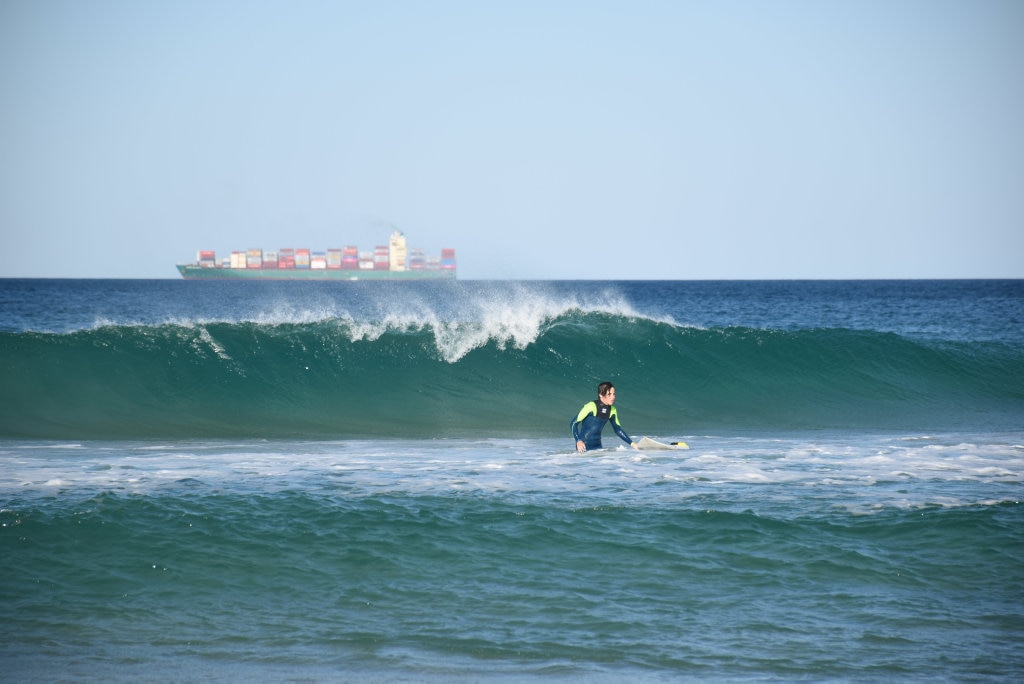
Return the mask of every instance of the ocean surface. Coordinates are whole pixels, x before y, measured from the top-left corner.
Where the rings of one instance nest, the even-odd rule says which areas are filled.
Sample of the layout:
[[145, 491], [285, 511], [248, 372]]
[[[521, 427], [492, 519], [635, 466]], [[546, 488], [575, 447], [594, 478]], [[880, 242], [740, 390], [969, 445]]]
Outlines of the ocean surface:
[[[696, 680], [1021, 681], [1024, 669], [1024, 281], [512, 282], [233, 282], [6, 279], [0, 290], [0, 679], [13, 680], [665, 681]], [[616, 383], [621, 424], [632, 435], [689, 443], [688, 451], [635, 451], [606, 429], [603, 450], [576, 455], [568, 424], [603, 379]]]

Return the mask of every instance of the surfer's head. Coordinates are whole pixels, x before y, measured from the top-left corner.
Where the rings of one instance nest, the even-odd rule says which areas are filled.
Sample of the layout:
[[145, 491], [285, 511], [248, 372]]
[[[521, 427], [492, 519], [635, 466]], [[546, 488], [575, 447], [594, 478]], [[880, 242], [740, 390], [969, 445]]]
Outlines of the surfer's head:
[[615, 389], [612, 383], [606, 381], [598, 384], [598, 395], [600, 400], [604, 403], [609, 405], [614, 403], [615, 397]]

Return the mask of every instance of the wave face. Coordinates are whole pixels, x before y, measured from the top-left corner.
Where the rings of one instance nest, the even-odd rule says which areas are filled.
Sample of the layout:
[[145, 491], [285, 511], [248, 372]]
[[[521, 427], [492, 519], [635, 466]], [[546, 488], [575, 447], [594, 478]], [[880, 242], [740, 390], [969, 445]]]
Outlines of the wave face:
[[240, 299], [212, 318], [162, 313], [140, 322], [103, 311], [88, 325], [65, 330], [10, 329], [0, 332], [0, 364], [6, 377], [0, 389], [0, 436], [11, 438], [92, 439], [264, 436], [289, 438], [526, 436], [567, 436], [569, 421], [602, 379], [616, 383], [622, 425], [634, 434], [681, 435], [720, 430], [893, 429], [906, 430], [1019, 429], [1024, 411], [1024, 347], [1007, 335], [972, 340], [968, 334], [918, 334], [863, 303], [855, 327], [814, 325], [820, 314], [794, 319], [793, 307], [785, 304], [786, 325], [752, 325], [739, 313], [710, 325], [686, 321], [671, 284], [636, 284], [624, 291], [564, 286], [557, 292], [491, 286], [485, 295], [462, 284], [428, 299], [381, 297], [343, 306], [339, 289], [332, 298], [281, 316], [279, 308]]

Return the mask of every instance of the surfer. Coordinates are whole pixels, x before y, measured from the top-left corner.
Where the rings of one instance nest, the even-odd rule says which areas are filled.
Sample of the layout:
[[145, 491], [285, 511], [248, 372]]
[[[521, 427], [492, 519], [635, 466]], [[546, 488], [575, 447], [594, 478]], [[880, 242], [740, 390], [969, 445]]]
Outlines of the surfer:
[[614, 405], [616, 395], [614, 386], [609, 382], [601, 382], [598, 387], [598, 399], [587, 403], [582, 407], [571, 426], [573, 435], [576, 440], [577, 452], [583, 453], [589, 450], [602, 448], [601, 434], [606, 423], [610, 421], [615, 432], [621, 439], [636, 450], [637, 445], [623, 429], [619, 423], [617, 412]]

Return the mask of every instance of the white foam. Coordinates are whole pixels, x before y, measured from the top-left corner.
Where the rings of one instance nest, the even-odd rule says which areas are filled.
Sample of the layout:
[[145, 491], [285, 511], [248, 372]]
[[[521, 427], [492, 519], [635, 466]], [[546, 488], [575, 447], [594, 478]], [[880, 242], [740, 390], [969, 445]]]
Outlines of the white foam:
[[674, 502], [700, 495], [755, 508], [781, 502], [862, 512], [897, 507], [978, 505], [1017, 499], [1024, 479], [1024, 453], [1003, 439], [911, 441], [892, 438], [758, 440], [747, 438], [688, 437], [690, 452], [649, 455], [618, 447], [581, 456], [567, 449], [564, 439], [478, 440], [397, 440], [321, 442], [174, 442], [49, 444], [6, 442], [0, 452], [0, 497], [7, 500], [113, 491], [147, 494], [189, 485], [213, 490], [244, 493], [292, 490], [331, 492], [341, 487], [349, 497], [388, 492], [437, 496], [455, 490], [482, 496], [563, 497], [568, 501], [596, 501], [600, 506]]
[[524, 349], [535, 342], [559, 317], [576, 313], [598, 313], [679, 325], [670, 317], [649, 317], [637, 312], [621, 294], [612, 289], [596, 294], [555, 291], [545, 284], [520, 282], [484, 285], [459, 284], [444, 292], [446, 296], [427, 296], [415, 290], [403, 290], [398, 300], [394, 290], [357, 291], [352, 298], [343, 299], [321, 294], [319, 299], [299, 303], [281, 298], [252, 304], [252, 311], [221, 317], [205, 315], [185, 316], [170, 314], [159, 320], [146, 322], [135, 318], [113, 319], [103, 316], [93, 321], [93, 328], [174, 326], [198, 331], [200, 342], [223, 358], [228, 358], [224, 347], [210, 334], [210, 325], [251, 323], [264, 326], [336, 323], [339, 333], [351, 341], [374, 341], [391, 332], [404, 333], [430, 331], [439, 357], [453, 364], [474, 350], [493, 343], [500, 349]]
[[199, 340], [211, 349], [212, 349], [216, 356], [222, 359], [228, 361], [232, 360], [223, 347], [214, 339], [205, 326], [198, 326], [199, 334]]

